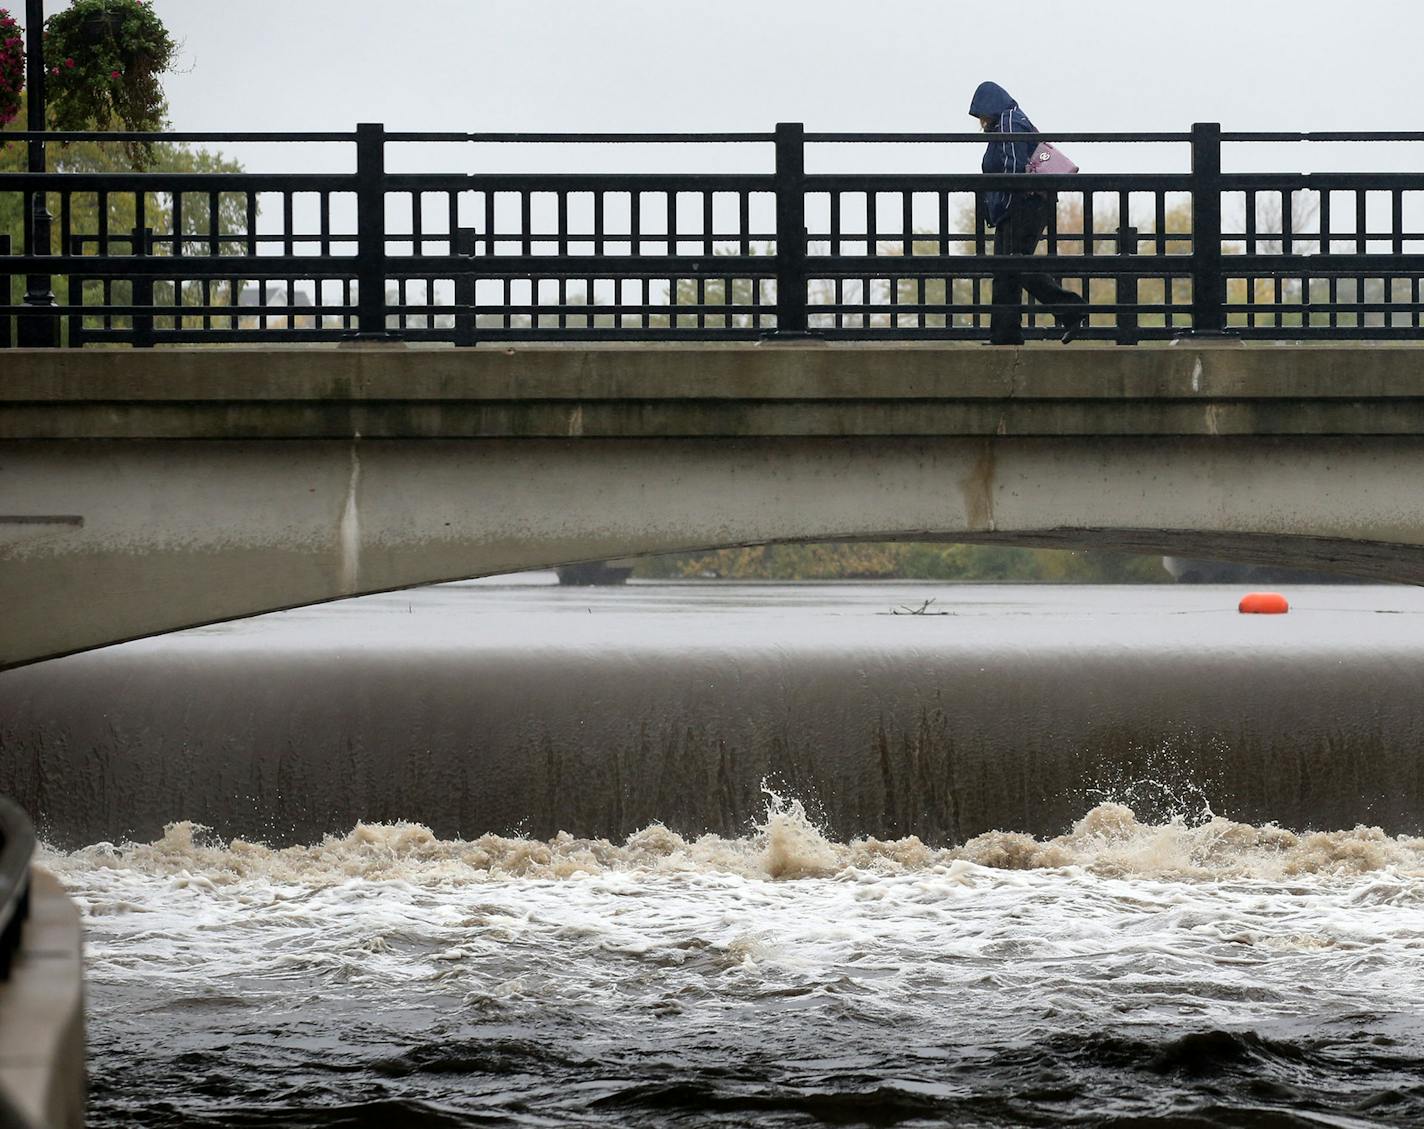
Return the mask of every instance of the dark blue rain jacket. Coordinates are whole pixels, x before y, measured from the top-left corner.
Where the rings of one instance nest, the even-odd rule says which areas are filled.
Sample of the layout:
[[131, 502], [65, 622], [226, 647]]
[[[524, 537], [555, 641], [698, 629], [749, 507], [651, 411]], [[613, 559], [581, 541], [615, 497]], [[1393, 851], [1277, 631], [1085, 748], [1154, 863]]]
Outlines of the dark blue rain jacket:
[[[1033, 133], [1037, 130], [1009, 93], [994, 82], [983, 82], [976, 88], [968, 112], [977, 117], [998, 116], [998, 124], [992, 132], [1005, 133]], [[989, 142], [982, 163], [983, 173], [1024, 173], [1036, 145], [1028, 141], [995, 140]], [[986, 220], [992, 226], [998, 226], [1004, 219], [1018, 195], [1003, 191], [989, 191], [985, 198]]]

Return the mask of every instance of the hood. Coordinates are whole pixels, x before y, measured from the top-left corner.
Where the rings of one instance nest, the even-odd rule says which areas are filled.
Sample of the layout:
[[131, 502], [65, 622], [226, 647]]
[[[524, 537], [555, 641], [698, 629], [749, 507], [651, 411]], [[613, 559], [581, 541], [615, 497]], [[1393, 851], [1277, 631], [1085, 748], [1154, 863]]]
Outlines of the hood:
[[1017, 105], [1011, 95], [995, 82], [981, 82], [975, 91], [968, 112], [975, 117], [996, 116]]

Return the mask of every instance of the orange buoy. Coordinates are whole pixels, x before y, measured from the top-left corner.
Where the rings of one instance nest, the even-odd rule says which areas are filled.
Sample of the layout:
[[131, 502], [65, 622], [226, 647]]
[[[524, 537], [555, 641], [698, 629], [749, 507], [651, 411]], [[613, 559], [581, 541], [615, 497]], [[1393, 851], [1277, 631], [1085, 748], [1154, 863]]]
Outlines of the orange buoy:
[[1251, 592], [1242, 597], [1238, 606], [1239, 612], [1249, 614], [1282, 614], [1289, 611], [1289, 603], [1283, 595], [1273, 592]]

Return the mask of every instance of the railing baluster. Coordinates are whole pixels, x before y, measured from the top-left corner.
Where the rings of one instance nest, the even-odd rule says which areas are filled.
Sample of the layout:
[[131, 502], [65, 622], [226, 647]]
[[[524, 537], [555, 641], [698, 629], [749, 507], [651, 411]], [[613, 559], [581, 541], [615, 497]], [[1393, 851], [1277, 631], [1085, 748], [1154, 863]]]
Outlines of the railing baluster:
[[[569, 255], [569, 243], [568, 192], [561, 189], [556, 195], [557, 216], [556, 223], [556, 251], [562, 257]], [[561, 329], [566, 329], [568, 325], [566, 309], [568, 302], [567, 276], [561, 272], [557, 284], [557, 299], [560, 308], [556, 325]]]
[[[11, 315], [7, 313], [0, 316], [0, 349], [12, 347]], [[8, 271], [0, 272], [0, 285], [4, 285], [0, 293], [5, 305], [10, 305], [13, 300], [13, 280]], [[6, 233], [0, 233], [0, 265], [3, 265], [3, 260], [11, 255], [11, 237]]]
[[[595, 258], [603, 256], [605, 252], [605, 193], [599, 189], [593, 193], [593, 251]], [[616, 308], [619, 302], [617, 291], [617, 281], [614, 280], [613, 304], [615, 312], [608, 327], [616, 327], [617, 322]], [[590, 306], [595, 306], [595, 279], [591, 278], [588, 281], [588, 299]], [[597, 328], [595, 316], [591, 310], [589, 328]]]
[[[456, 346], [468, 347], [476, 344], [474, 305], [476, 281], [473, 272], [468, 270], [457, 274], [454, 280], [454, 301], [455, 307], [454, 342]], [[475, 245], [475, 231], [470, 228], [456, 228], [454, 232], [454, 254], [473, 258]]]
[[[715, 218], [714, 213], [714, 195], [710, 190], [702, 192], [703, 204], [703, 255], [710, 260], [715, 254], [714, 241]], [[710, 268], [710, 263], [706, 265]]]
[[[148, 313], [134, 315], [131, 320], [133, 343], [135, 348], [151, 348], [154, 344], [154, 320], [152, 311], [154, 292], [154, 281], [152, 276], [145, 274], [135, 274], [132, 283], [132, 300], [135, 307], [149, 309]], [[135, 257], [146, 258], [150, 256], [154, 229], [146, 226], [138, 226], [133, 229], [132, 240], [133, 253]], [[141, 225], [144, 218], [144, 208], [140, 205], [136, 210]], [[138, 199], [143, 200], [141, 192]]]
[[[1139, 340], [1139, 318], [1135, 308], [1139, 295], [1139, 283], [1136, 275], [1120, 274], [1116, 278], [1116, 302], [1119, 307], [1116, 316], [1116, 343], [1120, 345], [1136, 345]], [[1136, 227], [1124, 225], [1118, 232], [1118, 254], [1125, 259], [1138, 253], [1138, 232]], [[1128, 306], [1134, 307], [1130, 310], [1122, 308]]]
[[[1319, 254], [1330, 255], [1333, 249], [1333, 241], [1331, 237], [1331, 191], [1327, 188], [1321, 191], [1320, 216], [1320, 233]], [[1327, 327], [1333, 329], [1337, 324], [1337, 314], [1336, 307], [1337, 289], [1335, 277], [1331, 274], [1326, 278]]]
[[[85, 289], [88, 279], [80, 273], [71, 272], [68, 281], [68, 299], [70, 304], [83, 307], [85, 300]], [[82, 312], [69, 315], [67, 345], [72, 348], [82, 347], [84, 341]], [[85, 252], [84, 236], [75, 234], [68, 237], [66, 253], [76, 256], [83, 256]], [[0, 320], [8, 323], [8, 317]]]
[[[982, 258], [986, 253], [986, 217], [984, 211], [984, 197], [982, 192], [975, 192], [974, 219], [975, 230], [974, 245], [976, 258]], [[982, 304], [983, 278], [976, 273], [971, 280], [971, 293], [972, 305], [976, 308], [970, 317], [970, 326], [977, 330], [984, 326], [983, 316], [978, 307]]]
[[[1245, 214], [1245, 238], [1246, 254], [1254, 256], [1258, 253], [1257, 232], [1257, 206], [1256, 191], [1250, 190], [1246, 193]], [[1247, 275], [1246, 302], [1248, 309], [1246, 316], [1246, 324], [1248, 328], [1255, 328], [1257, 324], [1256, 315], [1252, 308], [1255, 303], [1256, 277]]]
[[61, 205], [61, 231], [59, 244], [61, 248], [70, 248], [72, 241], [72, 192], [64, 191], [60, 193]]

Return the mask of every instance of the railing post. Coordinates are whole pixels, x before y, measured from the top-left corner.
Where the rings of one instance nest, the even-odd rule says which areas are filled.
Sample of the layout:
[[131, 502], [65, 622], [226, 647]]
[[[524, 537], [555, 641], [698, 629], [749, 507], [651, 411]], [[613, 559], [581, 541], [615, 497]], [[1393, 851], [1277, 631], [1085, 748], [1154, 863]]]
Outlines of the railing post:
[[[151, 348], [154, 344], [154, 319], [151, 312], [143, 315], [135, 314], [132, 318], [133, 346], [137, 348]], [[147, 275], [134, 275], [131, 284], [132, 305], [152, 310], [155, 280]], [[148, 257], [151, 249], [153, 229], [149, 227], [133, 229], [132, 240], [133, 254], [137, 257]]]
[[1191, 132], [1192, 167], [1192, 336], [1219, 336], [1225, 331], [1225, 289], [1221, 258], [1221, 127], [1219, 123], [1194, 123]]
[[[1139, 340], [1139, 318], [1136, 309], [1126, 313], [1120, 309], [1116, 316], [1116, 342], [1120, 345], [1136, 345]], [[1139, 295], [1138, 278], [1136, 274], [1119, 274], [1116, 279], [1116, 301], [1119, 306], [1136, 306]], [[1118, 230], [1118, 252], [1120, 257], [1129, 258], [1138, 253], [1138, 229], [1132, 226], [1125, 226]]]
[[[454, 280], [454, 302], [456, 310], [454, 324], [454, 345], [459, 346], [472, 346], [476, 344], [474, 307], [476, 295], [474, 273], [466, 271], [457, 273]], [[474, 256], [475, 232], [473, 228], [456, 228], [453, 251], [456, 256], [470, 257]]]
[[[28, 348], [52, 348], [59, 346], [59, 323], [57, 317], [47, 312], [57, 304], [52, 287], [52, 278], [47, 272], [27, 275], [23, 304], [35, 310], [34, 314], [21, 314], [18, 319], [18, 345]], [[47, 208], [45, 192], [35, 192], [27, 195], [27, 209], [24, 219], [25, 251], [34, 256], [47, 256], [51, 253], [52, 217]]]
[[776, 337], [805, 336], [807, 326], [806, 236], [804, 192], [804, 125], [800, 123], [778, 123], [775, 130], [775, 152], [776, 232], [777, 326]]
[[359, 123], [357, 127], [357, 173], [358, 240], [357, 259], [358, 304], [358, 339], [382, 339], [388, 337], [385, 321], [385, 284], [386, 278], [384, 125], [379, 123]]

